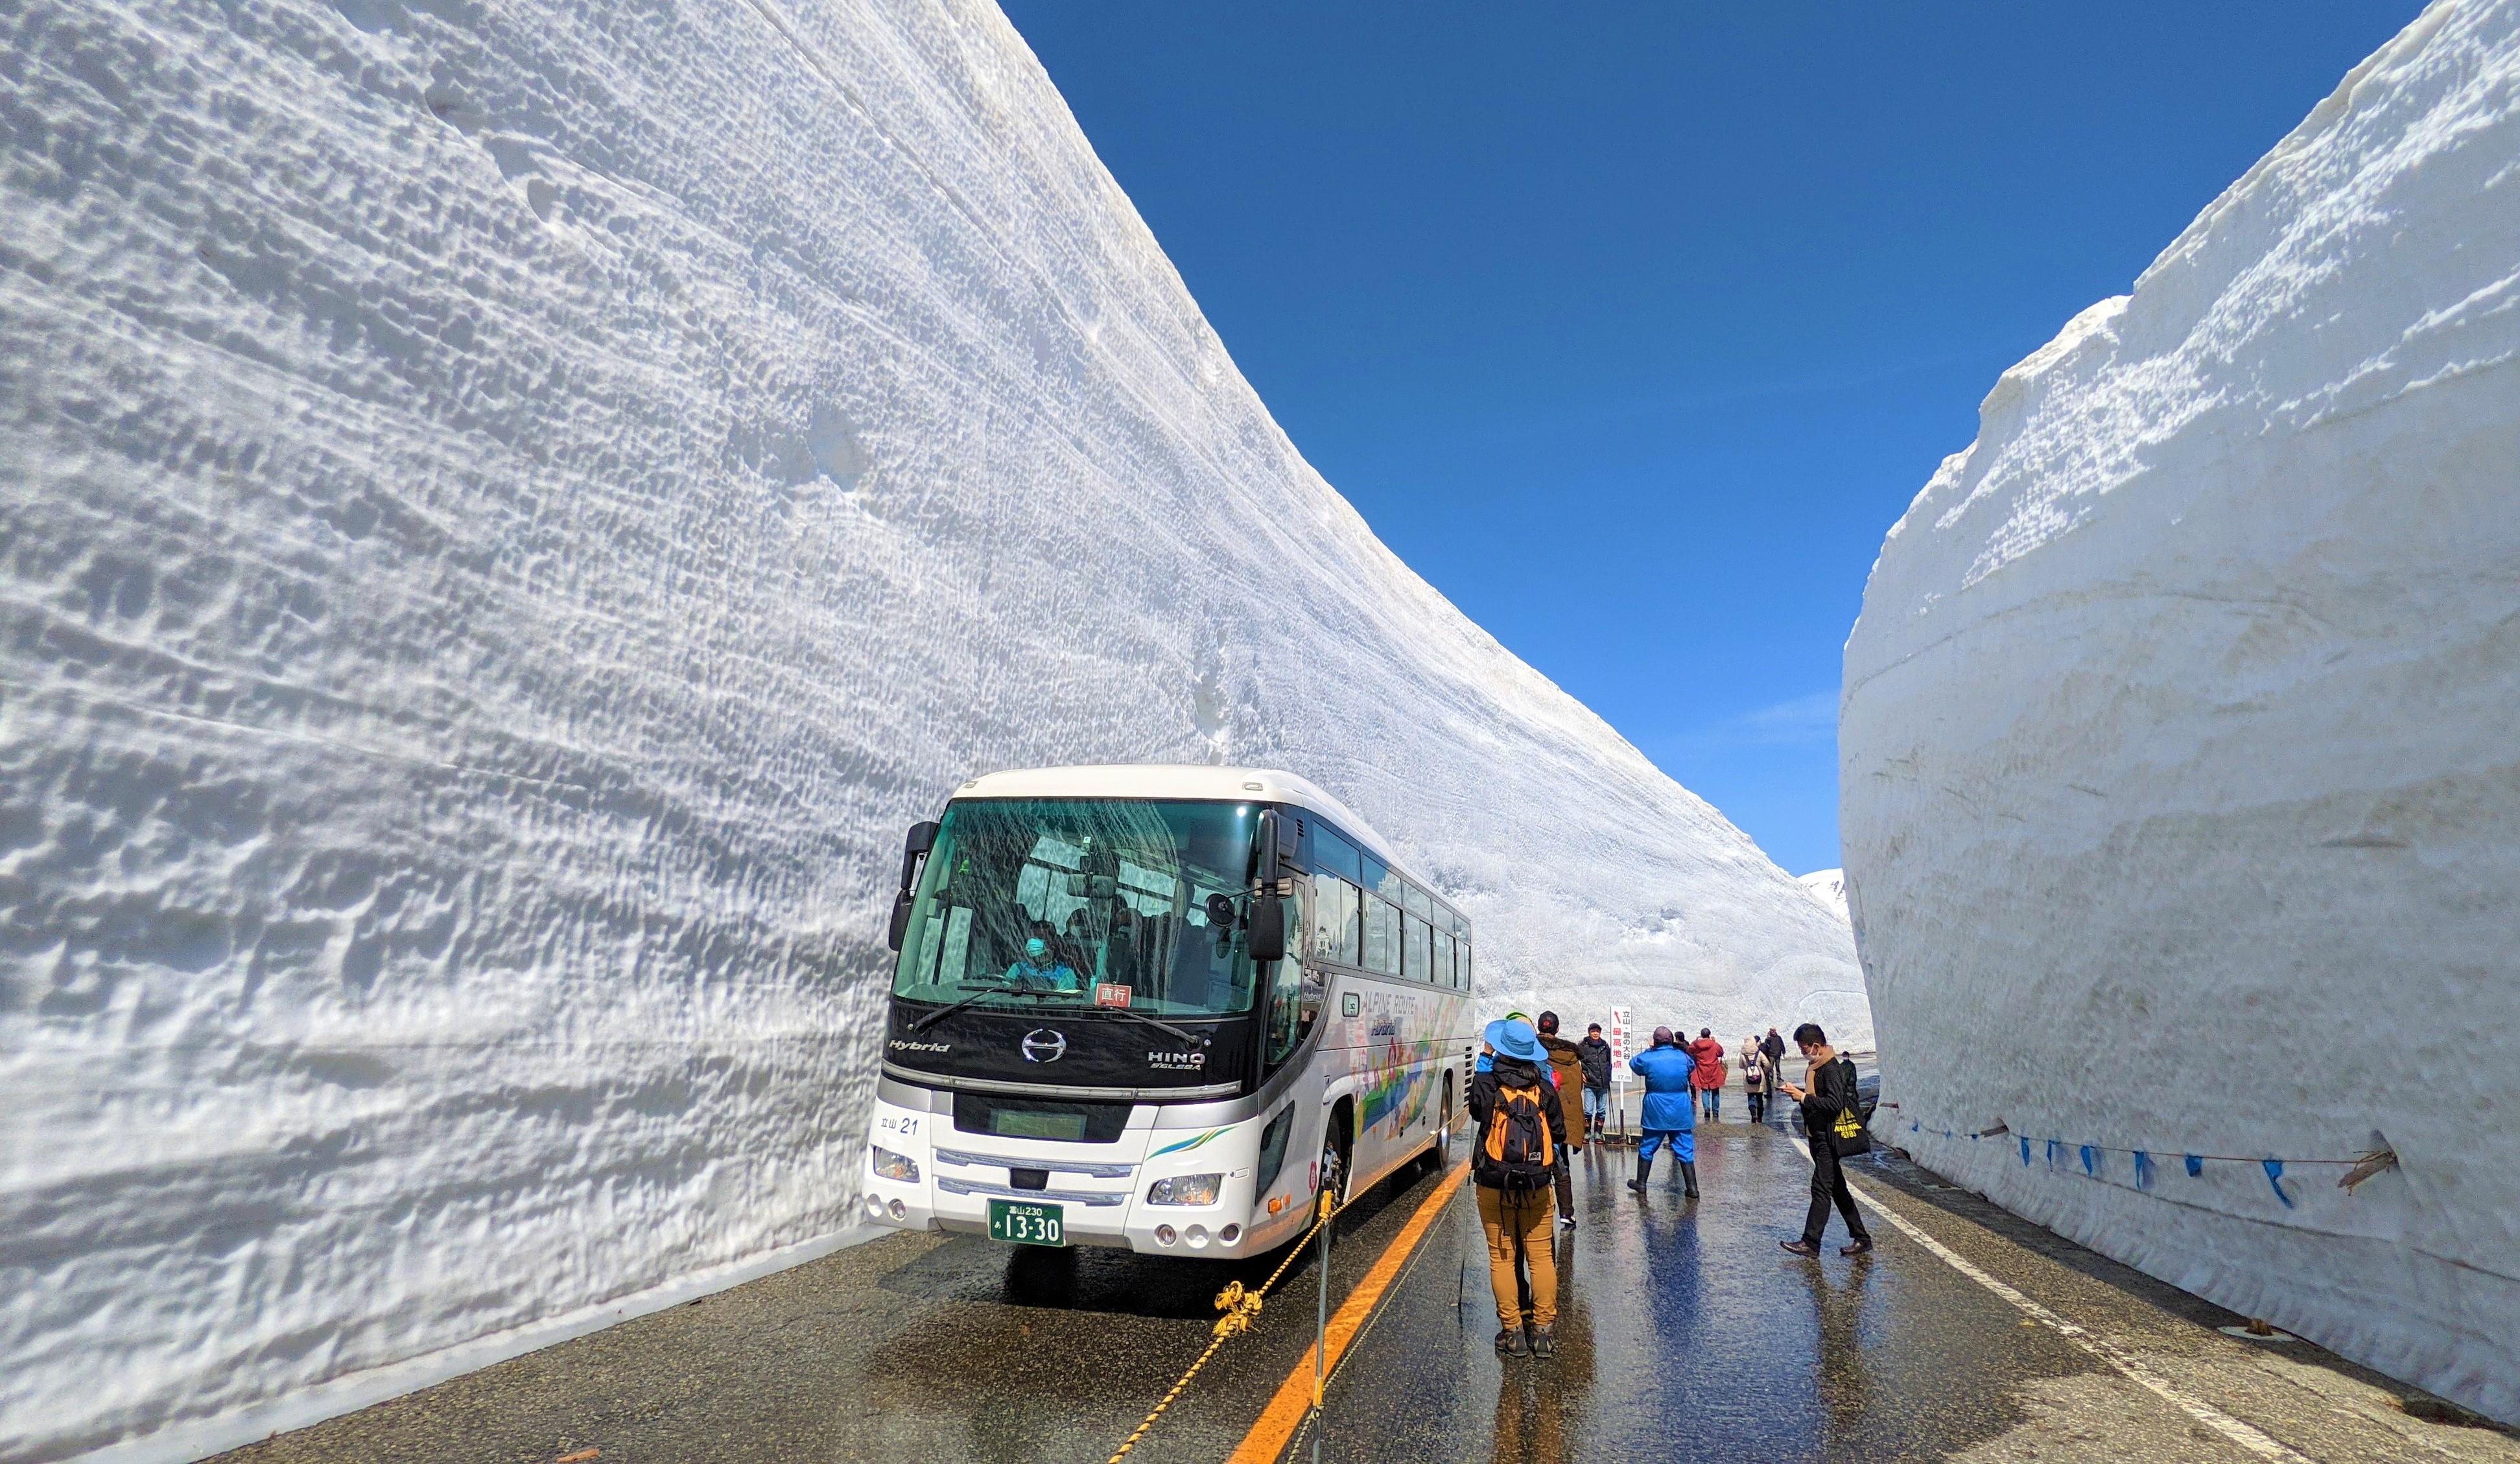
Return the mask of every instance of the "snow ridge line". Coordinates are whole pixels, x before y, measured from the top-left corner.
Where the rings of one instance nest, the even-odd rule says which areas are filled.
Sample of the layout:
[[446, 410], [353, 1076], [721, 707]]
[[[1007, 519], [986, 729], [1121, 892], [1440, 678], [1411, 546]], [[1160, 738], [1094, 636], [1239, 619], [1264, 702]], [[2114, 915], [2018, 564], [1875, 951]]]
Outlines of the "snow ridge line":
[[[2241, 1420], [2211, 1405], [2159, 1375], [2116, 1343], [2071, 1322], [1967, 1260], [1878, 1199], [1870, 1184], [1857, 1185], [1849, 1174], [1849, 1186], [1861, 1190], [1865, 1202], [1902, 1233], [1959, 1272], [2110, 1367], [2251, 1453], [2289, 1464], [2318, 1464], [2314, 1460]], [[1794, 1145], [1808, 1159], [1811, 1152], [1802, 1137], [1793, 1136]]]

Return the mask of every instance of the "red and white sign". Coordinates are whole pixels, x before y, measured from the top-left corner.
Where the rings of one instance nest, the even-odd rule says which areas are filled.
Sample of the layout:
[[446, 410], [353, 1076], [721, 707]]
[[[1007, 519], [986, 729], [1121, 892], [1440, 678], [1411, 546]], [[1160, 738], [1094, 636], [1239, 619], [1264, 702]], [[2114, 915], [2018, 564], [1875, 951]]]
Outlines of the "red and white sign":
[[1124, 984], [1099, 984], [1095, 988], [1095, 1005], [1100, 1008], [1128, 1008], [1132, 1005], [1133, 987]]
[[1629, 1052], [1628, 1031], [1630, 1008], [1620, 1006], [1611, 1008], [1607, 1031], [1612, 1080], [1622, 1085], [1628, 1081], [1629, 1074], [1627, 1064]]

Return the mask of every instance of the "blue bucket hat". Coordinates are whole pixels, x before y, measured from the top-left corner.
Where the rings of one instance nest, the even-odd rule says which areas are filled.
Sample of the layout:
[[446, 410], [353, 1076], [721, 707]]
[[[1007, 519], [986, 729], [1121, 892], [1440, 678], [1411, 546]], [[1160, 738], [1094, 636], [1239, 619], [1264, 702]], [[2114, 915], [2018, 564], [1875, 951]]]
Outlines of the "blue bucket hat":
[[1544, 1060], [1545, 1054], [1531, 1026], [1521, 1021], [1506, 1021], [1495, 1025], [1496, 1035], [1489, 1039], [1499, 1055], [1534, 1063]]
[[1038, 938], [1031, 938], [1026, 940], [1024, 949], [1027, 956], [1037, 961], [1049, 954], [1046, 942]]

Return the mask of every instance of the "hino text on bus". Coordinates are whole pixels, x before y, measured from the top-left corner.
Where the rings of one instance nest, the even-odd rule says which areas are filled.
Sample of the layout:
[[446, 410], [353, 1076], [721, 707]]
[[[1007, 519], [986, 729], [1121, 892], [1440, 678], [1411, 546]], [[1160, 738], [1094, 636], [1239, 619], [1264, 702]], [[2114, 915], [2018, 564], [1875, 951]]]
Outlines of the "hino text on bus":
[[1103, 1245], [1155, 1254], [1236, 1258], [1269, 1250], [1300, 1234], [1323, 1188], [1340, 1198], [1437, 1147], [1468, 1081], [1473, 1052], [1470, 924], [1400, 867], [1381, 839], [1336, 800], [1288, 772], [1192, 766], [1110, 766], [994, 773], [963, 785], [938, 820], [911, 830], [889, 937], [898, 956], [868, 1161], [865, 1216], [903, 1229], [961, 1231], [1028, 1246]]

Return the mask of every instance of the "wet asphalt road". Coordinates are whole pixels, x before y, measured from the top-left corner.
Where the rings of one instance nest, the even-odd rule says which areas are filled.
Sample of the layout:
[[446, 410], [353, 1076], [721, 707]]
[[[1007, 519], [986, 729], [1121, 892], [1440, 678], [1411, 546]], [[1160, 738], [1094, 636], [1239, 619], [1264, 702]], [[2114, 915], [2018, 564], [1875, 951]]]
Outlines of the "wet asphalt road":
[[[1683, 1200], [1663, 1164], [1647, 1200], [1627, 1191], [1628, 1152], [1594, 1150], [1578, 1162], [1578, 1229], [1560, 1249], [1569, 1269], [1554, 1362], [1500, 1359], [1477, 1222], [1466, 1193], [1457, 1194], [1331, 1381], [1320, 1441], [1324, 1460], [1632, 1461], [1654, 1460], [2249, 1460], [2252, 1456], [1876, 1218], [1873, 1257], [1825, 1258], [1800, 1261], [1776, 1248], [1799, 1228], [1809, 1167], [1784, 1129], [1734, 1122], [1700, 1129], [1701, 1201]], [[1206, 1345], [1214, 1293], [1228, 1280], [1259, 1281], [1266, 1267], [1233, 1268], [1097, 1251], [1030, 1252], [969, 1239], [901, 1235], [873, 1242], [735, 1290], [550, 1349], [222, 1457], [237, 1464], [312, 1460], [548, 1462], [592, 1447], [607, 1464], [682, 1460], [1046, 1460], [1101, 1464]], [[2422, 1396], [2305, 1345], [2241, 1342], [2215, 1330], [2240, 1319], [2083, 1251], [1887, 1156], [1852, 1165], [1859, 1186], [1967, 1261], [2123, 1350], [2192, 1395], [2312, 1460], [2520, 1460], [2520, 1442], [2500, 1432], [2426, 1421]], [[1229, 1342], [1130, 1457], [1134, 1461], [1224, 1460], [1307, 1352], [1318, 1278], [1306, 1253], [1251, 1334]], [[1385, 1184], [1343, 1215], [1330, 1268], [1333, 1307], [1386, 1248], [1433, 1180], [1424, 1174]], [[1286, 1457], [1309, 1459], [1314, 1439], [1301, 1432]]]

